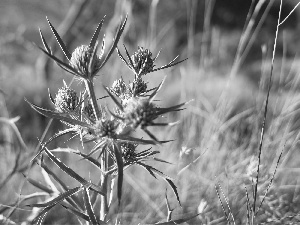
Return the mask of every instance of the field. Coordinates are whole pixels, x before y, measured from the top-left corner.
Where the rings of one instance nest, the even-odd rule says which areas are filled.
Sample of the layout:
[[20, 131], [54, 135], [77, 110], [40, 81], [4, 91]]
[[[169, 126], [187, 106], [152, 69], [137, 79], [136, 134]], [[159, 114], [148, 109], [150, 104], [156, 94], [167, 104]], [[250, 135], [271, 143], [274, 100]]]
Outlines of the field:
[[[300, 126], [299, 61], [299, 2], [274, 0], [245, 1], [243, 5], [237, 0], [174, 1], [170, 0], [94, 1], [83, 0], [65, 1], [59, 0], [43, 2], [36, 0], [11, 1], [2, 0], [0, 6], [0, 224], [229, 224], [300, 224], [299, 174], [300, 170], [299, 137]], [[104, 35], [106, 48], [101, 59], [100, 54]], [[97, 26], [104, 17], [102, 28]]]

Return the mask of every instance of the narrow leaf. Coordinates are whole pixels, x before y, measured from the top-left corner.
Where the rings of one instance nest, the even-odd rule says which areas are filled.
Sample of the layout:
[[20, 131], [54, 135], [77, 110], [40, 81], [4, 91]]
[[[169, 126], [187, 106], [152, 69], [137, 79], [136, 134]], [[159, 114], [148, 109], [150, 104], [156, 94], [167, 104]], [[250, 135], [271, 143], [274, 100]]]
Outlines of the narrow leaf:
[[23, 174], [29, 183], [36, 187], [37, 188], [49, 194], [52, 194], [53, 192], [53, 190], [44, 185], [43, 185], [39, 182], [36, 181], [32, 179], [27, 177]]
[[124, 21], [120, 26], [117, 33], [115, 37], [112, 45], [110, 49], [105, 58], [100, 67], [100, 69], [103, 67], [110, 57], [113, 52], [117, 46], [117, 45], [122, 33], [123, 33], [127, 20], [127, 14], [126, 17]]
[[49, 54], [51, 54], [51, 50], [46, 42], [46, 41], [41, 31], [41, 29], [39, 29], [39, 31], [42, 41], [43, 44], [45, 49], [46, 49]]
[[120, 203], [122, 195], [123, 176], [123, 162], [121, 150], [117, 144], [114, 144], [114, 153], [115, 155], [118, 168], [118, 178], [117, 195], [119, 204], [120, 206]]
[[152, 72], [158, 71], [164, 69], [174, 66], [188, 59], [187, 57], [186, 59], [176, 62], [177, 63], [173, 63], [176, 59], [178, 56], [177, 57], [170, 62], [170, 63], [159, 68], [153, 69]]
[[88, 128], [92, 128], [92, 126], [84, 122], [77, 120], [64, 116], [66, 114], [56, 112], [51, 110], [45, 109], [34, 104], [29, 102], [25, 97], [25, 101], [30, 104], [30, 105], [34, 110], [43, 115], [50, 118], [61, 120], [73, 125], [78, 125], [82, 127]]
[[94, 49], [96, 43], [100, 32], [104, 21], [104, 18], [103, 18], [98, 25], [93, 35], [89, 45], [90, 48]]
[[52, 25], [47, 17], [46, 18], [53, 33], [58, 43], [64, 54], [67, 58], [69, 60], [71, 59], [71, 55], [67, 49], [64, 43], [59, 35], [55, 29]]
[[[41, 162], [41, 166], [45, 172], [49, 174], [60, 186], [64, 191], [68, 191], [69, 189], [63, 181], [53, 172], [47, 167], [43, 161], [42, 159]], [[71, 197], [66, 199], [69, 203], [75, 207], [75, 208], [83, 210], [82, 209], [81, 202], [79, 200], [76, 195], [72, 195]]]
[[188, 104], [193, 101], [193, 99], [191, 100], [186, 102], [173, 106], [165, 108], [157, 108], [156, 116], [157, 115], [161, 115], [169, 112], [181, 110], [183, 110], [179, 108], [181, 107]]
[[124, 111], [123, 107], [111, 92], [107, 87], [103, 86], [104, 88], [115, 103], [121, 111]]
[[55, 101], [50, 92], [50, 89], [48, 87], [48, 95], [52, 103], [55, 105]]
[[[147, 140], [133, 137], [124, 135], [118, 135], [117, 138], [119, 140], [131, 142], [136, 144], [149, 145], [156, 145], [157, 143], [155, 141], [151, 140]], [[169, 140], [165, 141], [159, 141], [160, 144], [167, 143], [172, 141], [174, 140]]]
[[120, 59], [129, 67], [130, 67], [130, 66], [121, 53], [117, 47], [116, 49], [117, 53]]
[[77, 187], [75, 188], [74, 188], [62, 193], [57, 197], [50, 201], [45, 203], [40, 203], [27, 205], [27, 206], [34, 207], [50, 207], [54, 205], [56, 205], [67, 198], [79, 192], [82, 188], [83, 187]]
[[155, 143], [156, 144], [160, 145], [161, 144], [153, 134], [145, 128], [141, 129], [151, 138], [152, 138]]
[[79, 182], [84, 186], [87, 188], [93, 188], [91, 189], [102, 195], [104, 195], [103, 189], [95, 185], [94, 184], [87, 181], [79, 175], [73, 170], [67, 166], [63, 163], [57, 158], [46, 148], [45, 147], [45, 151], [50, 159], [63, 171], [73, 178], [75, 179]]
[[74, 128], [70, 128], [72, 129], [67, 129], [63, 131], [61, 131], [50, 138], [49, 138], [48, 142], [47, 140], [44, 144], [41, 145], [43, 146], [34, 157], [31, 161], [37, 160], [35, 159], [44, 151], [44, 147], [46, 147], [49, 143], [55, 139], [68, 133], [74, 132], [75, 131]]
[[125, 47], [126, 54], [132, 69], [134, 68], [134, 64], [133, 63], [130, 55], [125, 45], [123, 43], [124, 49]]
[[83, 198], [85, 207], [89, 218], [89, 223], [90, 221], [92, 225], [98, 225], [97, 219], [92, 206], [91, 203], [89, 194], [87, 189], [85, 188], [84, 187], [83, 194]]
[[178, 194], [176, 185], [173, 183], [173, 181], [167, 178], [165, 179], [171, 187], [175, 195], [180, 206], [181, 206], [181, 204], [180, 199]]
[[162, 86], [162, 85], [164, 82], [166, 78], [165, 76], [164, 78], [158, 86], [152, 93], [149, 97], [149, 101], [151, 102], [153, 100], [157, 93], [160, 89]]
[[43, 49], [41, 47], [37, 46], [41, 51], [53, 60], [62, 68], [68, 72], [73, 73], [71, 74], [75, 75], [79, 77], [82, 77], [80, 73], [77, 72], [79, 71], [76, 71], [73, 67], [68, 64], [64, 63], [63, 61], [59, 59], [55, 56], [49, 53]]
[[63, 204], [60, 205], [75, 215], [85, 220], [85, 221], [89, 221], [89, 219], [88, 215], [85, 214], [75, 209], [68, 207]]
[[157, 179], [157, 178], [153, 171], [152, 170], [151, 166], [145, 164], [141, 162], [137, 162], [137, 164], [141, 166], [145, 169], [156, 179]]

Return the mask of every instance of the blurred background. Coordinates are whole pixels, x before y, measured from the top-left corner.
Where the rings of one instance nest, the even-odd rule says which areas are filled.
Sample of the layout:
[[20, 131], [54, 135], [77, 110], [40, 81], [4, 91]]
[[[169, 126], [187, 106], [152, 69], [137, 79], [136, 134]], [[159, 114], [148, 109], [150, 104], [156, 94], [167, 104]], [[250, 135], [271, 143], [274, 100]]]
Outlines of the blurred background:
[[[57, 30], [71, 52], [78, 46], [88, 43], [98, 23], [105, 16], [104, 26], [99, 37], [105, 35], [108, 47], [121, 20], [128, 14], [128, 21], [118, 46], [124, 53], [124, 43], [132, 54], [140, 46], [150, 49], [154, 56], [161, 50], [161, 53], [156, 63], [158, 67], [166, 64], [179, 54], [179, 60], [188, 58], [188, 60], [172, 68], [147, 75], [148, 84], [154, 87], [167, 75], [166, 81], [158, 97], [161, 105], [169, 106], [194, 99], [185, 111], [167, 116], [168, 121], [181, 120], [179, 127], [155, 130], [160, 140], [175, 139], [173, 143], [160, 147], [162, 158], [173, 163], [165, 172], [176, 179], [183, 206], [176, 208], [174, 216], [189, 215], [200, 211], [203, 215], [196, 217], [190, 224], [222, 218], [223, 213], [213, 185], [219, 181], [223, 186], [237, 218], [243, 221], [245, 198], [243, 184], [249, 185], [246, 176], [246, 169], [257, 152], [265, 98], [269, 81], [272, 54], [278, 17], [280, 1], [236, 0], [112, 0], [54, 0], [50, 1], [28, 0], [0, 0], [0, 118], [20, 118], [15, 124], [27, 148], [25, 152], [15, 130], [6, 122], [0, 121], [0, 211], [3, 215], [11, 209], [7, 206], [17, 200], [20, 193], [24, 194], [33, 193], [35, 189], [21, 182], [25, 168], [49, 120], [32, 110], [24, 98], [37, 105], [47, 108], [53, 107], [48, 96], [48, 87], [53, 96], [62, 85], [62, 79], [69, 83], [73, 77], [63, 71], [35, 46], [42, 46], [39, 34], [39, 27], [55, 55], [60, 58], [64, 57], [49, 27], [46, 16]], [[284, 159], [275, 186], [278, 193], [272, 192], [272, 196], [286, 196], [279, 187], [284, 187], [288, 194], [287, 206], [279, 213], [267, 207], [264, 212], [270, 217], [277, 219], [298, 210], [300, 200], [295, 197], [298, 192], [299, 163], [297, 146], [300, 121], [297, 115], [299, 107], [299, 60], [298, 53], [300, 45], [300, 8], [289, 14], [299, 1], [293, 0], [284, 0], [281, 19], [288, 18], [280, 27], [277, 42], [269, 109], [267, 119], [267, 132], [263, 152], [264, 178], [270, 178], [270, 171], [274, 170], [280, 151], [284, 149]], [[132, 170], [127, 173], [124, 193], [128, 193], [122, 204], [124, 221], [156, 222], [163, 219], [166, 212], [164, 197], [165, 186], [162, 182], [144, 178], [143, 172]], [[96, 79], [98, 97], [105, 95], [102, 85], [110, 86], [114, 80], [122, 76], [126, 81], [133, 80], [132, 76], [115, 53]], [[30, 213], [25, 210], [18, 210], [11, 216], [16, 221], [23, 221]], [[64, 128], [60, 122], [54, 121], [48, 132], [49, 137]], [[178, 174], [179, 169], [196, 159], [197, 163], [185, 173]], [[49, 215], [48, 224], [59, 224], [63, 222], [62, 217]], [[38, 168], [30, 171], [30, 177], [41, 178]], [[62, 145], [75, 146], [79, 143], [74, 141]], [[77, 168], [84, 174], [85, 167], [82, 165]], [[76, 163], [65, 155], [64, 160]], [[60, 140], [51, 144], [54, 149]], [[175, 208], [177, 201], [172, 201]], [[116, 213], [117, 209], [111, 210]]]

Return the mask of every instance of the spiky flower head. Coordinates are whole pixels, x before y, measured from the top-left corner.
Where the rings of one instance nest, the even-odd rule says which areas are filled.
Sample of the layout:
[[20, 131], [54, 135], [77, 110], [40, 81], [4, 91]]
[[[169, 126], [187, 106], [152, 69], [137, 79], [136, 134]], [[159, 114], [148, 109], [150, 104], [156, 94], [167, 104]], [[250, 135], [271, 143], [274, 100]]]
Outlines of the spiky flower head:
[[101, 137], [114, 138], [116, 135], [119, 124], [116, 120], [112, 120], [102, 119], [103, 120], [99, 120], [95, 123], [93, 132], [96, 137], [101, 138]]
[[127, 91], [127, 86], [123, 79], [121, 78], [113, 82], [113, 84], [111, 88], [110, 89], [115, 95], [121, 98], [125, 95], [126, 95]]
[[87, 77], [91, 76], [91, 77], [95, 76], [98, 71], [99, 71], [101, 64], [100, 58], [95, 52], [94, 54], [94, 49], [89, 46], [85, 45], [81, 45], [75, 49], [69, 61], [71, 66], [79, 72], [82, 76]]
[[147, 49], [142, 48], [144, 47], [138, 47], [138, 51], [134, 53], [131, 57], [134, 69], [139, 76], [145, 75], [146, 74], [152, 71], [154, 66], [154, 60], [150, 57], [152, 57], [152, 53]]
[[79, 102], [79, 99], [75, 90], [68, 88], [70, 87], [64, 86], [63, 88], [59, 89], [57, 94], [55, 98], [55, 107], [58, 112], [74, 111], [76, 108]]
[[143, 94], [147, 91], [147, 83], [143, 81], [141, 77], [136, 77], [132, 83], [130, 83], [130, 90], [133, 96], [139, 96]]
[[126, 106], [124, 109], [124, 115], [126, 125], [130, 125], [134, 128], [138, 128], [136, 127], [141, 126], [142, 129], [149, 125], [153, 122], [153, 120], [157, 118], [157, 107], [147, 99], [142, 99], [132, 97], [134, 98], [132, 98], [126, 102]]

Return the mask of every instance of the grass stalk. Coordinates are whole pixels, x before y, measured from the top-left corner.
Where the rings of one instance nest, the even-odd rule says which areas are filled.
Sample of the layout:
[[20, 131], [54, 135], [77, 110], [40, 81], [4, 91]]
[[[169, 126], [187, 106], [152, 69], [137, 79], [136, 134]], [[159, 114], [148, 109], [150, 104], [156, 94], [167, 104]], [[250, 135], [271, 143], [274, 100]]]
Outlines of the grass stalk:
[[253, 207], [252, 205], [253, 211], [253, 215], [252, 222], [254, 222], [254, 218], [256, 213], [256, 205], [258, 190], [258, 185], [260, 169], [261, 159], [262, 148], [264, 139], [266, 122], [267, 115], [269, 102], [270, 93], [272, 85], [273, 72], [274, 68], [274, 64], [276, 49], [277, 44], [278, 32], [280, 24], [281, 13], [282, 7], [282, 0], [281, 0], [280, 5], [279, 13], [278, 17], [278, 21], [276, 29], [275, 38], [273, 49], [273, 51], [271, 67], [269, 78], [267, 94], [265, 103], [263, 120], [262, 124], [261, 133], [259, 144], [258, 155], [258, 163], [257, 170], [256, 181], [254, 189], [254, 194]]

